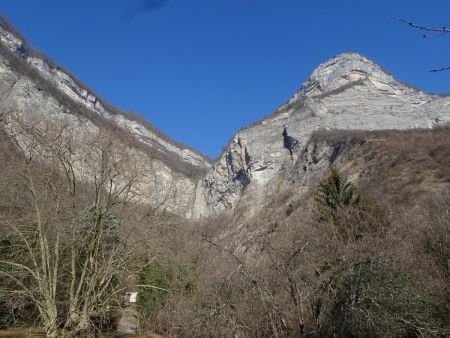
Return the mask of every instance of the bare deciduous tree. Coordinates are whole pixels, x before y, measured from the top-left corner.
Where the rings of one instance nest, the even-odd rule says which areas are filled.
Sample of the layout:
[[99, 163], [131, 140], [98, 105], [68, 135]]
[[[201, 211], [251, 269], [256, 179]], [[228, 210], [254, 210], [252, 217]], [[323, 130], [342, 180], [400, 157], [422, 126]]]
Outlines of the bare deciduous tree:
[[76, 140], [72, 133], [66, 132], [66, 126], [57, 124], [40, 129], [17, 119], [12, 125], [3, 120], [1, 132], [14, 143], [18, 154], [9, 166], [8, 177], [4, 176], [0, 221], [5, 249], [0, 252], [0, 277], [5, 280], [7, 287], [2, 289], [3, 296], [22, 302], [26, 299], [35, 306], [48, 336], [71, 335], [90, 330], [95, 326], [95, 322], [108, 314], [120, 302], [120, 296], [131, 282], [137, 252], [134, 245], [130, 245], [136, 225], [146, 222], [151, 214], [147, 212], [146, 197], [137, 187], [142, 174], [133, 153], [126, 146], [126, 140], [119, 140], [114, 132], [99, 132], [90, 139]]

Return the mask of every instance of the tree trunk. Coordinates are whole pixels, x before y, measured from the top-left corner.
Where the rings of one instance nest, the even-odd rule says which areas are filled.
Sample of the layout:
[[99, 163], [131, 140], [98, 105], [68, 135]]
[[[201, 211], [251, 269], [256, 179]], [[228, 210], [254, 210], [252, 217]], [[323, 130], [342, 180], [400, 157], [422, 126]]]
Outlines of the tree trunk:
[[56, 324], [56, 321], [54, 321], [54, 322], [45, 326], [46, 333], [46, 337], [51, 338], [55, 338], [60, 336], [58, 328]]
[[79, 317], [79, 319], [77, 325], [75, 329], [75, 334], [79, 334], [80, 333], [89, 331], [89, 330], [91, 327], [90, 316], [85, 312], [83, 312]]

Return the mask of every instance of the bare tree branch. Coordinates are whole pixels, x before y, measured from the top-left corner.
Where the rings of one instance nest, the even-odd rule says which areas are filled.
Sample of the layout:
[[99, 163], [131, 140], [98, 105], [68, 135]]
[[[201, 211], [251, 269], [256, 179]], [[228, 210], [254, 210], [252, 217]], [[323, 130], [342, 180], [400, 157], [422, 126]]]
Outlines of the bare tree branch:
[[[431, 36], [431, 38], [434, 38], [442, 36], [447, 34], [450, 33], [450, 29], [445, 26], [444, 26], [440, 28], [422, 25], [417, 24], [411, 21], [398, 17], [394, 17], [392, 18], [396, 20], [406, 24], [412, 28], [415, 29], [422, 31], [429, 32], [438, 33], [435, 35]], [[448, 67], [443, 67], [431, 69], [430, 72], [434, 72], [432, 73], [446, 71], [450, 70], [450, 66]], [[427, 35], [424, 34], [423, 37], [427, 39]]]
[[424, 31], [427, 31], [441, 33], [445, 34], [450, 33], [450, 29], [445, 26], [444, 26], [440, 28], [433, 27], [421, 25], [415, 23], [404, 19], [399, 17], [393, 17], [393, 19], [397, 20], [406, 24], [413, 28]]

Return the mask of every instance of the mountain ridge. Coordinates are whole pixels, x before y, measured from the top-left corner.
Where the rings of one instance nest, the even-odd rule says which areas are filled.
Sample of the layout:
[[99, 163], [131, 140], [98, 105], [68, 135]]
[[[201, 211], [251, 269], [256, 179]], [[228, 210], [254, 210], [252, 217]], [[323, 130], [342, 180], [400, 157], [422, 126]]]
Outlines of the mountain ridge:
[[307, 160], [308, 141], [312, 134], [320, 129], [368, 130], [430, 128], [450, 123], [450, 98], [444, 95], [429, 94], [400, 82], [371, 60], [357, 53], [342, 53], [320, 64], [303, 83], [290, 99], [271, 114], [238, 131], [219, 157], [213, 161], [200, 153], [176, 142], [143, 119], [129, 114], [105, 103], [75, 77], [40, 53], [28, 46], [26, 40], [4, 19], [0, 19], [0, 71], [0, 96], [3, 100], [2, 111], [44, 121], [54, 118], [64, 121], [68, 119], [73, 125], [94, 132], [104, 122], [132, 136], [132, 142], [152, 164], [147, 168], [151, 176], [143, 190], [151, 189], [153, 204], [167, 203], [170, 211], [187, 218], [197, 218], [214, 215], [232, 209], [241, 204], [247, 205], [250, 214], [257, 212], [271, 195], [286, 188], [292, 178], [289, 173], [295, 167], [304, 167], [306, 177], [303, 181], [308, 183], [308, 163], [299, 163]]
[[[323, 62], [318, 64], [304, 82], [300, 86], [285, 102], [281, 104], [271, 112], [252, 122], [241, 127], [236, 133], [238, 133], [243, 130], [261, 123], [263, 121], [273, 116], [281, 113], [296, 104], [301, 104], [301, 100], [305, 98], [303, 94], [304, 92], [304, 87], [308, 86], [308, 82], [314, 82], [311, 79], [320, 68], [335, 60], [343, 57], [344, 58], [350, 55], [359, 58], [365, 59], [368, 63], [372, 64], [394, 81], [414, 91], [437, 98], [445, 98], [450, 96], [450, 92], [446, 93], [434, 93], [423, 90], [415, 86], [395, 78], [392, 74], [370, 58], [358, 52], [352, 51], [347, 51], [333, 56]], [[218, 160], [225, 150], [223, 150], [213, 161]], [[358, 84], [357, 80], [356, 82], [347, 84], [347, 86]], [[332, 94], [331, 92], [321, 94], [323, 95]], [[338, 88], [334, 90], [341, 90]]]
[[12, 53], [18, 54], [33, 67], [37, 68], [41, 68], [51, 73], [54, 77], [58, 76], [58, 72], [62, 73], [60, 77], [69, 82], [73, 82], [76, 86], [73, 90], [79, 92], [93, 107], [91, 108], [98, 108], [100, 112], [107, 111], [115, 115], [122, 115], [127, 118], [143, 125], [160, 138], [167, 142], [171, 143], [180, 148], [189, 150], [200, 156], [208, 163], [212, 162], [211, 158], [190, 146], [181, 143], [168, 136], [146, 119], [135, 113], [123, 110], [112, 105], [102, 98], [97, 95], [88, 85], [79, 80], [76, 76], [66, 69], [57, 64], [46, 55], [31, 46], [25, 37], [5, 18], [0, 15], [0, 30], [1, 28], [0, 39], [3, 44], [7, 46]]
[[[65, 73], [79, 86], [83, 88], [97, 99], [100, 104], [114, 113], [123, 115], [130, 119], [140, 123], [145, 124], [160, 137], [170, 142], [175, 144], [179, 147], [188, 149], [203, 157], [210, 163], [212, 163], [219, 159], [220, 155], [213, 159], [199, 150], [185, 144], [179, 142], [167, 135], [163, 131], [156, 127], [149, 121], [136, 113], [117, 108], [95, 93], [95, 91], [69, 71], [56, 63], [43, 53], [31, 46], [25, 36], [18, 31], [5, 17], [0, 16], [0, 28], [12, 35], [16, 39], [15, 43], [9, 43], [11, 50], [15, 47], [17, 51], [31, 57], [35, 56], [42, 59], [50, 67]], [[322, 69], [330, 67], [330, 64], [338, 63], [342, 60], [360, 59], [364, 63], [372, 65], [374, 69], [395, 81], [411, 89], [424, 94], [439, 97], [447, 97], [450, 93], [439, 94], [428, 92], [406, 83], [395, 79], [392, 74], [373, 61], [369, 58], [355, 51], [348, 51], [336, 55], [319, 64], [310, 75], [286, 102], [282, 104], [272, 112], [251, 123], [240, 128], [238, 132], [260, 122], [274, 114], [276, 114], [288, 106], [304, 98], [305, 94], [309, 94], [309, 87], [317, 81], [323, 79]], [[343, 74], [349, 70], [345, 67], [340, 69]]]
[[[60, 67], [48, 62], [48, 58], [32, 49], [26, 48], [22, 39], [5, 29], [10, 27], [4, 23], [0, 28], [0, 124], [16, 134], [20, 132], [22, 124], [44, 133], [47, 126], [63, 126], [67, 137], [77, 144], [82, 145], [85, 139], [93, 140], [106, 133], [122, 140], [124, 148], [137, 159], [142, 173], [140, 189], [147, 197], [147, 201], [150, 205], [162, 208], [171, 214], [187, 218], [191, 217], [195, 189], [199, 178], [204, 176], [210, 165], [211, 160], [177, 143], [140, 118], [132, 117], [115, 108], [104, 105], [102, 101], [85, 87], [75, 78], [63, 71]], [[77, 157], [86, 156], [89, 150], [84, 147], [74, 147]], [[83, 164], [79, 162], [77, 170], [83, 172]], [[27, 138], [25, 133], [21, 139]]]
[[239, 131], [215, 163], [198, 190], [194, 215], [201, 217], [209, 213], [216, 214], [235, 207], [247, 198], [249, 200], [248, 209], [257, 212], [269, 195], [286, 188], [289, 184], [289, 178], [280, 180], [279, 174], [286, 171], [301, 159], [309, 138], [313, 132], [321, 129], [366, 130], [432, 128], [450, 122], [450, 99], [445, 95], [428, 94], [403, 83], [397, 80], [372, 61], [356, 53], [343, 53], [328, 60], [318, 66], [295, 94], [287, 102], [271, 114]]

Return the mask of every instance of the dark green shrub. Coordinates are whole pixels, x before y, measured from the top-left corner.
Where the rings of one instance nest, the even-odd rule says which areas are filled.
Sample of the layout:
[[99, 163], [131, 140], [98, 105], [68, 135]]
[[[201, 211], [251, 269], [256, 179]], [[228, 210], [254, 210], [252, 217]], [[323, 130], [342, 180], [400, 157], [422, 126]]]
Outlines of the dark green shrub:
[[331, 166], [328, 173], [319, 183], [315, 199], [316, 204], [321, 218], [324, 220], [334, 221], [337, 211], [344, 206], [349, 206], [358, 202], [357, 190], [356, 186], [348, 180], [348, 178], [339, 171], [335, 166]]
[[138, 303], [139, 311], [144, 319], [151, 319], [164, 304], [168, 295], [168, 290], [170, 286], [172, 278], [171, 274], [158, 263], [156, 262], [148, 262], [145, 266], [140, 269], [138, 273], [139, 284]]

